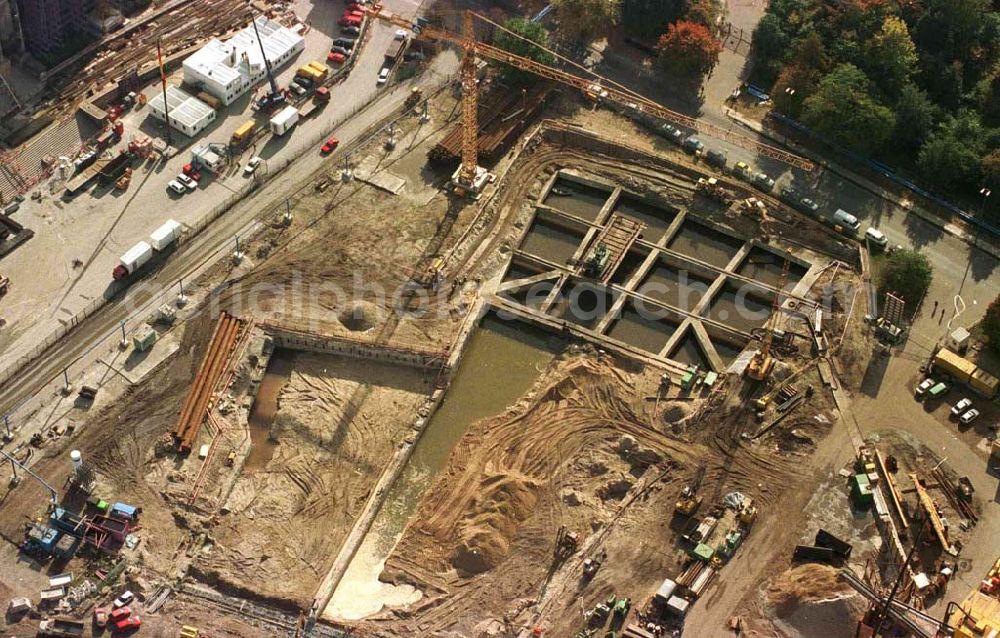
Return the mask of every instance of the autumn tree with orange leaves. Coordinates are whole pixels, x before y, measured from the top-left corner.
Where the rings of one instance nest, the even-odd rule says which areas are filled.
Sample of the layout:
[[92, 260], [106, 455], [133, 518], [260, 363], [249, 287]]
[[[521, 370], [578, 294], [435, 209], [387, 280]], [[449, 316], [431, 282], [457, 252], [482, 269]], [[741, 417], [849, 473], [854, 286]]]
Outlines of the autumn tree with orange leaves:
[[667, 73], [684, 77], [692, 80], [701, 78], [715, 66], [722, 48], [720, 43], [713, 36], [708, 27], [696, 22], [681, 20], [669, 25], [667, 31], [660, 38], [657, 47], [659, 65]]

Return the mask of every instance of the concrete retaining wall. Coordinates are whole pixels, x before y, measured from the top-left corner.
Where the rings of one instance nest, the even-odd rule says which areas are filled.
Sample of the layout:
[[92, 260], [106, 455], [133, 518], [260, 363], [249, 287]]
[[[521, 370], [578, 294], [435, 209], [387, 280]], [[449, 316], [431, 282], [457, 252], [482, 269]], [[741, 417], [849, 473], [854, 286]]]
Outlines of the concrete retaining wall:
[[409, 348], [397, 348], [375, 344], [370, 344], [338, 336], [301, 333], [269, 326], [268, 330], [272, 336], [276, 347], [294, 350], [302, 350], [404, 365], [428, 370], [437, 371], [445, 367], [448, 356], [448, 352], [426, 351]]

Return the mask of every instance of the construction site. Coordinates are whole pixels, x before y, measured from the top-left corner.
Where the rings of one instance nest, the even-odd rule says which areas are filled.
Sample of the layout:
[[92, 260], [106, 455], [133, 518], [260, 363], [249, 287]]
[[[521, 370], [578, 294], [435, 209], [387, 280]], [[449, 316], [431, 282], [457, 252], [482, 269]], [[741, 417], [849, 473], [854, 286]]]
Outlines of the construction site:
[[[874, 436], [863, 434], [848, 405], [869, 367], [891, 347], [868, 318], [870, 274], [864, 243], [687, 153], [656, 132], [664, 121], [686, 126], [802, 170], [813, 166], [797, 155], [693, 121], [620, 89], [477, 43], [468, 13], [463, 36], [433, 25], [422, 36], [456, 44], [465, 56], [460, 77], [437, 92], [418, 93], [390, 122], [351, 150], [354, 165], [334, 163], [295, 178], [301, 187], [236, 249], [185, 285], [173, 309], [148, 320], [150, 348], [127, 339], [83, 380], [97, 392], [83, 403], [70, 392], [30, 416], [39, 437], [3, 453], [22, 478], [0, 491], [1, 598], [11, 600], [4, 635], [31, 636], [54, 621], [82, 629], [47, 635], [101, 635], [90, 619], [124, 589], [134, 592], [143, 635], [583, 638], [683, 636], [973, 636], [1000, 604], [997, 566], [962, 606], [947, 589], [983, 512], [983, 498], [943, 455], [887, 421]], [[495, 67], [475, 60], [508, 64], [543, 77], [523, 95], [504, 85]], [[403, 29], [415, 25], [374, 8], [372, 18]]]

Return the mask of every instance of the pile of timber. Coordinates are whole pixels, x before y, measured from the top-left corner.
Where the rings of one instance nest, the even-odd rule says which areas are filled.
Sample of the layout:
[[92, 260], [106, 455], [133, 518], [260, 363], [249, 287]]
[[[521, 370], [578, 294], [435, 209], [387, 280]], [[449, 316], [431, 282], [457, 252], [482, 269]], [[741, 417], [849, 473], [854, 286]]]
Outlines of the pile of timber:
[[[481, 161], [491, 162], [499, 159], [507, 145], [515, 139], [534, 118], [543, 105], [552, 89], [548, 82], [541, 82], [524, 91], [510, 90], [505, 87], [498, 87], [486, 95], [481, 95], [478, 111], [479, 130], [478, 137], [478, 152]], [[456, 162], [461, 158], [463, 129], [460, 122], [436, 145], [428, 153], [428, 160], [433, 164], [442, 165]]]

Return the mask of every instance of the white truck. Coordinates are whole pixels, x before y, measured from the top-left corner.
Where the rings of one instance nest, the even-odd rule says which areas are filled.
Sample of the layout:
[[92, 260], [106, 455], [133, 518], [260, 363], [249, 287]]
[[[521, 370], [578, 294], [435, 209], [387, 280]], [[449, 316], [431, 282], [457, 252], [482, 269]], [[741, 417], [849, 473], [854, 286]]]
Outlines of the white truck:
[[140, 241], [119, 258], [119, 262], [114, 269], [112, 275], [115, 280], [125, 279], [132, 275], [148, 262], [155, 253], [162, 252], [172, 245], [179, 237], [182, 227], [177, 221], [170, 219], [151, 233], [147, 241]]
[[292, 128], [299, 120], [299, 111], [293, 106], [287, 106], [274, 116], [270, 121], [270, 128], [273, 134], [277, 136], [282, 136]]

